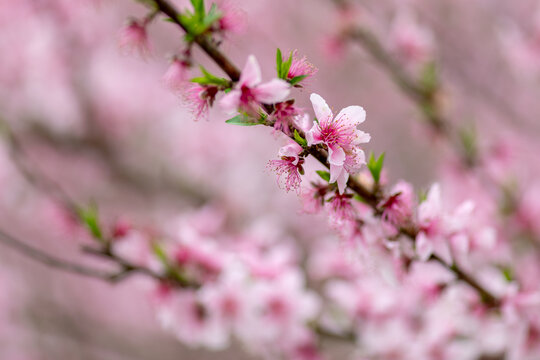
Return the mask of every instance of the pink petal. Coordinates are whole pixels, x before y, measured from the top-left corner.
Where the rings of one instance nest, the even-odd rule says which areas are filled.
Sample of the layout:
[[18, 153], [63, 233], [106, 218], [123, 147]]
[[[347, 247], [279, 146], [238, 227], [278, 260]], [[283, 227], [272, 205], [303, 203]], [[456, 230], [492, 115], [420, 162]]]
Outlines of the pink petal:
[[315, 114], [320, 124], [324, 124], [330, 122], [333, 118], [333, 114], [330, 108], [325, 101], [320, 95], [313, 93], [310, 97]]
[[309, 146], [316, 144], [322, 143], [323, 141], [322, 139], [319, 125], [317, 123], [313, 123], [313, 125], [311, 129], [307, 132], [306, 133], [306, 139]]
[[347, 185], [348, 177], [349, 179], [349, 174], [347, 171], [343, 170], [342, 171], [337, 179], [337, 183], [339, 192], [341, 194], [343, 194]]
[[260, 85], [253, 89], [256, 100], [260, 102], [269, 104], [284, 101], [290, 93], [290, 85], [286, 81], [279, 79], [274, 79], [266, 83]]
[[427, 237], [424, 232], [421, 232], [417, 235], [416, 240], [416, 252], [419, 257], [421, 261], [425, 261], [432, 255], [433, 251], [433, 247], [430, 241]]
[[441, 195], [440, 188], [439, 184], [435, 183], [431, 187], [427, 195], [427, 199], [422, 203], [420, 204], [418, 214], [419, 221], [423, 223], [423, 222], [430, 221], [437, 218], [441, 215]]
[[340, 111], [336, 118], [339, 119], [347, 124], [356, 125], [360, 124], [365, 121], [366, 113], [364, 109], [360, 106], [348, 106]]
[[307, 114], [302, 114], [304, 115], [299, 115], [295, 117], [294, 122], [299, 128], [305, 132], [307, 132], [310, 130], [310, 126], [312, 123], [309, 115]]
[[469, 249], [469, 237], [464, 234], [457, 234], [451, 238], [452, 244], [456, 252], [463, 255], [468, 253]]
[[336, 182], [342, 174], [343, 173], [347, 174], [348, 176], [348, 173], [344, 170], [343, 165], [338, 165], [330, 164], [330, 178], [329, 182], [332, 183]]
[[238, 90], [232, 90], [227, 94], [222, 97], [219, 103], [222, 110], [228, 114], [232, 114], [236, 113], [238, 108], [240, 104], [240, 100], [241, 92]]
[[452, 256], [449, 244], [446, 241], [446, 239], [441, 239], [436, 243], [435, 250], [435, 251], [440, 258], [448, 265], [452, 265]]
[[280, 148], [279, 152], [279, 156], [297, 157], [299, 153], [301, 153], [303, 149], [302, 148], [299, 144], [294, 141], [290, 140], [292, 141], [288, 144]]
[[360, 130], [357, 130], [356, 133], [356, 138], [354, 141], [354, 145], [358, 145], [363, 143], [367, 143], [369, 142], [371, 138], [369, 133], [364, 132]]
[[346, 155], [344, 151], [341, 147], [337, 146], [333, 145], [335, 146], [329, 147], [329, 155], [328, 159], [330, 164], [342, 166], [344, 163], [346, 156]]
[[246, 63], [242, 71], [241, 76], [239, 82], [239, 86], [253, 87], [260, 83], [262, 79], [261, 76], [261, 72], [260, 67], [254, 55], [250, 55], [248, 58]]

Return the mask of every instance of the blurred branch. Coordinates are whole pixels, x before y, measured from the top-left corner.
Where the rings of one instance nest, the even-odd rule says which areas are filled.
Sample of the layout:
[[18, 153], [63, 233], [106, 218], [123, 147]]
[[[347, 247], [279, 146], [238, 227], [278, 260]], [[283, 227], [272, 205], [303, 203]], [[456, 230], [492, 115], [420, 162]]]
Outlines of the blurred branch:
[[[367, 30], [360, 27], [356, 27], [346, 32], [345, 36], [350, 39], [355, 41], [361, 45], [377, 62], [390, 76], [403, 92], [414, 102], [420, 105], [420, 107], [430, 124], [436, 132], [448, 138], [451, 137], [449, 126], [450, 122], [441, 114], [440, 108], [436, 102], [436, 89], [427, 89], [412, 78], [393, 58], [373, 35]], [[427, 104], [432, 111], [424, 111]]]
[[85, 266], [58, 258], [29, 245], [6, 233], [0, 229], [0, 243], [41, 264], [70, 273], [98, 279], [114, 283], [121, 279], [132, 270], [124, 269], [118, 272], [111, 273]]
[[93, 154], [97, 155], [99, 160], [106, 168], [113, 177], [137, 191], [139, 193], [159, 193], [168, 192], [184, 199], [188, 199], [197, 204], [201, 204], [209, 200], [213, 196], [207, 195], [208, 191], [201, 191], [199, 187], [193, 185], [175, 175], [164, 174], [155, 178], [143, 171], [139, 171], [128, 165], [120, 159], [116, 151], [115, 151], [102, 133], [96, 130], [91, 131], [87, 134], [80, 136], [59, 135], [55, 133], [48, 128], [39, 123], [33, 123], [30, 128], [28, 135], [60, 151], [72, 153], [77, 152], [85, 154]]
[[[347, 28], [343, 34], [344, 38], [355, 42], [363, 48], [389, 76], [400, 89], [418, 108], [434, 131], [444, 139], [460, 160], [464, 169], [478, 178], [483, 184], [487, 185], [496, 201], [504, 191], [504, 186], [481, 169], [482, 160], [473, 134], [469, 134], [468, 129], [458, 129], [451, 125], [456, 123], [443, 115], [443, 110], [438, 100], [441, 85], [436, 83], [434, 88], [427, 88], [418, 80], [411, 77], [384, 47], [376, 37], [366, 29], [359, 26]], [[538, 237], [526, 229], [523, 229], [528, 238], [531, 245], [538, 250]], [[348, 7], [347, 0], [332, 0], [340, 8]], [[509, 214], [503, 214], [506, 218]]]

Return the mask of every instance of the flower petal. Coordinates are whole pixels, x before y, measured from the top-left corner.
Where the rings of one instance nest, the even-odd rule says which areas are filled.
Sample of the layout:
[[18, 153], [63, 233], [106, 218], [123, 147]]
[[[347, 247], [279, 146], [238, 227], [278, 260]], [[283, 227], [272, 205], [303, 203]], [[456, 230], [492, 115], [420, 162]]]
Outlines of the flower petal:
[[432, 255], [433, 251], [433, 247], [430, 241], [424, 232], [421, 232], [417, 235], [416, 240], [416, 252], [419, 257], [421, 261], [425, 261]]
[[261, 72], [260, 67], [254, 55], [250, 55], [248, 58], [246, 63], [242, 71], [239, 82], [239, 86], [253, 87], [260, 83], [262, 79], [261, 76]]
[[353, 125], [357, 125], [363, 123], [366, 117], [366, 113], [364, 109], [360, 106], [348, 106], [340, 111], [336, 117], [336, 119], [340, 119], [340, 120], [347, 124]]
[[345, 171], [342, 165], [338, 165], [330, 164], [330, 178], [329, 183], [335, 183], [343, 171], [344, 173]]
[[308, 131], [306, 133], [306, 139], [309, 146], [316, 144], [319, 144], [323, 142], [321, 135], [320, 128], [318, 124], [314, 122], [312, 128]]
[[318, 94], [312, 93], [310, 97], [315, 114], [320, 124], [325, 124], [329, 122], [333, 119], [333, 114], [330, 108], [322, 97]]
[[344, 151], [341, 147], [337, 146], [333, 146], [329, 147], [329, 154], [328, 159], [330, 164], [342, 166], [343, 165], [345, 161], [346, 155]]
[[231, 115], [237, 112], [237, 110], [240, 104], [240, 100], [241, 92], [238, 90], [232, 90], [221, 98], [220, 103], [219, 101], [220, 106], [224, 112]]
[[284, 146], [279, 149], [279, 156], [296, 157], [301, 153], [303, 149], [302, 148], [299, 144], [294, 141], [291, 140], [288, 144]]
[[421, 223], [429, 222], [441, 216], [442, 207], [441, 202], [441, 193], [439, 184], [435, 182], [431, 187], [428, 193], [425, 201], [421, 203], [418, 209], [418, 218]]
[[447, 239], [438, 239], [440, 240], [436, 242], [434, 250], [437, 254], [447, 265], [451, 266], [453, 262], [451, 250], [449, 245], [445, 240]]
[[371, 137], [369, 133], [364, 132], [360, 130], [356, 130], [356, 137], [354, 141], [354, 145], [358, 145], [363, 143], [367, 143], [370, 141]]
[[286, 81], [279, 79], [274, 79], [266, 83], [260, 85], [253, 89], [254, 94], [257, 101], [269, 104], [284, 101], [290, 93], [290, 85]]
[[347, 185], [347, 182], [349, 177], [349, 173], [344, 170], [343, 169], [337, 180], [338, 189], [340, 194], [343, 194]]

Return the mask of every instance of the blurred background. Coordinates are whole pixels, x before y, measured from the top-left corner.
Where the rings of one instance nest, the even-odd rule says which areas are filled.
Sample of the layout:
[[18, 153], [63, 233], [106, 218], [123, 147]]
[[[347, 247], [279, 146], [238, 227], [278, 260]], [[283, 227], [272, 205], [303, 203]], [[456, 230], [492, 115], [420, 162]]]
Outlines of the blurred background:
[[[119, 32], [130, 16], [143, 17], [146, 9], [133, 1], [85, 0], [0, 0], [0, 118], [4, 135], [0, 147], [0, 229], [60, 257], [100, 265], [80, 255], [78, 248], [88, 238], [66, 211], [48, 192], [39, 191], [21, 168], [21, 162], [58, 184], [69, 196], [83, 203], [96, 203], [106, 224], [122, 219], [146, 228], [157, 228], [201, 207], [215, 207], [223, 211], [231, 226], [242, 231], [271, 231], [274, 227], [305, 245], [333, 235], [321, 217], [302, 214], [297, 195], [279, 190], [275, 177], [266, 167], [284, 141], [264, 127], [235, 127], [224, 123], [228, 116], [213, 108], [209, 121], [196, 121], [181, 99], [165, 87], [162, 79], [170, 57], [180, 50], [183, 35], [172, 25], [158, 19], [148, 30], [153, 54], [145, 59], [124, 54], [118, 45]], [[534, 187], [538, 171], [540, 44], [540, 17], [536, 16], [539, 5], [536, 1], [470, 0], [436, 1], [375, 0], [352, 2], [354, 19], [387, 40], [395, 17], [405, 6], [433, 35], [433, 53], [444, 89], [443, 106], [456, 127], [475, 128], [479, 145], [485, 150], [504, 149], [503, 173], [519, 179], [524, 188]], [[333, 0], [237, 0], [231, 3], [240, 9], [246, 22], [244, 32], [228, 36], [221, 48], [241, 68], [249, 54], [257, 55], [265, 79], [274, 78], [275, 49], [297, 50], [320, 70], [304, 89], [294, 90], [298, 104], [310, 113], [309, 93], [320, 93], [336, 112], [348, 105], [362, 105], [368, 113], [362, 128], [373, 136], [366, 150], [385, 154], [390, 182], [403, 178], [424, 189], [436, 180], [448, 184], [447, 198], [456, 205], [476, 190], [454, 181], [456, 160], [447, 146], [423, 122], [421, 113], [363, 48], [354, 44], [329, 47], [329, 43], [344, 23]], [[138, 277], [113, 285], [49, 269], [0, 246], [0, 360], [90, 359], [111, 360], [129, 359], [250, 358], [238, 347], [219, 353], [186, 348], [157, 326], [145, 288], [147, 284]], [[194, 57], [217, 75], [221, 72], [196, 48]], [[14, 149], [10, 137], [18, 139]]]

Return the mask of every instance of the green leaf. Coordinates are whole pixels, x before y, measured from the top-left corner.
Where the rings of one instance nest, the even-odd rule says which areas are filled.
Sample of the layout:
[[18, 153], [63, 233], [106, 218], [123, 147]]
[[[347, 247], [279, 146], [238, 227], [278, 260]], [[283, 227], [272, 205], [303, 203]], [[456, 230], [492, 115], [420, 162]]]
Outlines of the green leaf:
[[277, 47], [276, 56], [276, 66], [277, 74], [278, 78], [282, 78], [281, 74], [282, 60], [282, 54], [280, 49], [278, 48]]
[[221, 11], [220, 11], [215, 3], [213, 3], [209, 11], [205, 16], [203, 22], [204, 30], [208, 29], [215, 22], [219, 20], [223, 15]]
[[479, 150], [478, 147], [477, 134], [475, 126], [471, 123], [470, 125], [461, 128], [458, 133], [462, 148], [463, 158], [468, 165], [473, 166], [478, 159], [478, 154]]
[[427, 200], [427, 194], [428, 194], [427, 190], [423, 189], [420, 189], [418, 195], [418, 203], [420, 204]]
[[368, 204], [368, 203], [364, 198], [357, 194], [355, 194], [353, 195], [353, 199], [354, 199], [360, 202]]
[[230, 87], [230, 83], [227, 79], [219, 77], [216, 76], [210, 73], [202, 66], [200, 66], [200, 69], [204, 76], [200, 77], [196, 77], [191, 79], [190, 81], [196, 83], [203, 85], [216, 85], [224, 87]]
[[254, 121], [254, 119], [250, 117], [245, 114], [240, 114], [228, 120], [227, 119], [226, 123], [235, 125], [244, 126], [250, 126], [259, 125], [263, 123], [264, 119], [259, 119], [258, 121]]
[[206, 13], [204, 4], [204, 0], [191, 0], [191, 2], [193, 6], [195, 13], [195, 15], [201, 22], [204, 18]]
[[371, 153], [369, 159], [367, 163], [367, 166], [375, 182], [378, 183], [380, 180], [380, 175], [382, 171], [383, 165], [384, 163], [385, 153], [383, 153], [376, 159], [373, 153]]
[[309, 75], [298, 75], [300, 76], [296, 76], [289, 80], [289, 83], [294, 86], [307, 77]]
[[166, 253], [162, 247], [156, 242], [152, 244], [152, 249], [156, 257], [160, 260], [163, 265], [167, 266], [168, 264], [168, 259]]
[[291, 51], [287, 60], [281, 64], [281, 69], [280, 78], [282, 79], [286, 79], [292, 63], [292, 60], [293, 52]]
[[315, 172], [321, 177], [321, 178], [327, 182], [331, 181], [330, 180], [330, 173], [326, 171], [319, 170]]
[[514, 276], [513, 269], [509, 267], [503, 267], [501, 270], [502, 273], [505, 278], [508, 282], [512, 282], [514, 280]]
[[421, 84], [425, 91], [429, 92], [433, 92], [438, 86], [438, 77], [436, 63], [433, 61], [426, 64], [422, 70], [421, 75], [421, 79], [420, 77]]
[[77, 210], [80, 221], [85, 225], [88, 230], [89, 230], [93, 237], [103, 242], [103, 234], [101, 228], [99, 224], [99, 220], [97, 206], [91, 205], [86, 208], [80, 208]]
[[295, 128], [294, 133], [294, 140], [300, 145], [304, 147], [305, 146], [307, 146], [307, 142], [306, 139], [302, 138], [299, 134], [297, 130]]

